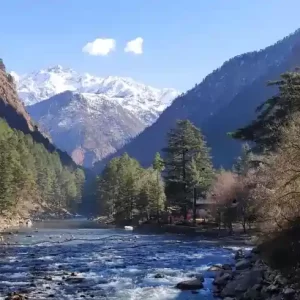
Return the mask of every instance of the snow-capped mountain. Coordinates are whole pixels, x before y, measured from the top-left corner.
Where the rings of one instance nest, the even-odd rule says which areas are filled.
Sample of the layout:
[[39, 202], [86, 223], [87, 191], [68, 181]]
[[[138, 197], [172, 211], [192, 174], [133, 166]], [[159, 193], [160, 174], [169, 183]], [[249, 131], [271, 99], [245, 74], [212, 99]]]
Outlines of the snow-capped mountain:
[[130, 78], [110, 76], [105, 78], [96, 77], [86, 73], [82, 75], [71, 69], [58, 65], [52, 67], [20, 76], [14, 72], [11, 72], [16, 81], [19, 95], [26, 106], [32, 105], [47, 99], [65, 91], [72, 91], [78, 93], [85, 93], [103, 96], [111, 99], [134, 114], [147, 126], [151, 125], [158, 117], [163, 110], [170, 105], [175, 98], [180, 94], [174, 89], [159, 89], [151, 87], [135, 81]]
[[13, 72], [10, 73], [15, 79], [19, 95], [26, 106], [28, 111], [43, 131], [48, 133], [55, 144], [63, 150], [68, 152], [76, 163], [91, 167], [96, 161], [104, 158], [116, 151], [154, 122], [167, 106], [180, 94], [175, 89], [158, 89], [136, 82], [132, 78], [113, 77], [101, 78], [86, 74], [81, 75], [71, 69], [67, 69], [60, 66], [56, 66], [25, 75], [19, 75]]
[[88, 93], [79, 93], [67, 91], [48, 99], [27, 107], [28, 112], [39, 125], [42, 130], [47, 131], [50, 135], [53, 141], [57, 146], [70, 154], [76, 163], [88, 167], [92, 167], [95, 162], [113, 153], [138, 134], [145, 128], [145, 124], [135, 115], [112, 99], [106, 96]]

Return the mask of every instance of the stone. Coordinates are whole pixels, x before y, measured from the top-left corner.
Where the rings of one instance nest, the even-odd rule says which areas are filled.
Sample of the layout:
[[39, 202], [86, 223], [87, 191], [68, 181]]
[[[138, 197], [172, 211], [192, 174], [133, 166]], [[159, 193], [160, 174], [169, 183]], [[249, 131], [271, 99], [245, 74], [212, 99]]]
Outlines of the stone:
[[199, 281], [204, 282], [204, 280], [205, 280], [203, 275], [201, 274], [197, 274], [195, 275], [196, 279], [201, 280]]
[[264, 273], [264, 279], [268, 282], [270, 283], [275, 281], [276, 276], [275, 272], [272, 271], [268, 269], [268, 271], [267, 269]]
[[272, 284], [270, 285], [266, 288], [266, 291], [269, 293], [275, 293], [279, 292], [280, 289], [279, 288], [277, 285]]
[[229, 273], [224, 273], [223, 275], [219, 276], [217, 276], [213, 282], [214, 285], [221, 285], [221, 286], [226, 284], [232, 277], [233, 276]]
[[209, 267], [207, 271], [213, 272], [218, 271], [222, 271], [223, 269], [221, 265], [214, 265], [210, 267]]
[[251, 262], [248, 260], [247, 259], [243, 259], [243, 260], [237, 262], [235, 265], [236, 270], [242, 270], [247, 269], [251, 266]]
[[181, 282], [176, 285], [176, 288], [183, 290], [196, 290], [201, 289], [203, 288], [203, 284], [200, 279], [195, 279], [193, 280], [189, 280]]
[[286, 286], [288, 282], [286, 278], [285, 278], [281, 275], [280, 274], [276, 276], [275, 279], [275, 283], [280, 285], [282, 286]]
[[242, 249], [241, 249], [237, 250], [237, 251], [235, 255], [235, 260], [237, 260], [243, 258], [244, 258], [244, 254]]
[[290, 288], [286, 288], [283, 290], [283, 294], [286, 296], [291, 296], [295, 294], [296, 292], [294, 289]]
[[261, 292], [262, 286], [259, 284], [255, 284], [254, 286], [249, 288], [244, 294], [243, 297], [246, 299], [261, 299], [261, 295], [260, 290]]
[[282, 295], [274, 295], [270, 298], [266, 298], [269, 300], [282, 300], [282, 298], [283, 300]]
[[252, 248], [251, 252], [254, 254], [260, 254], [260, 251], [258, 247], [253, 247], [255, 248]]
[[79, 277], [75, 276], [75, 277], [73, 276], [68, 277], [66, 280], [68, 283], [76, 284], [81, 283], [85, 280], [84, 279], [83, 277]]
[[44, 280], [51, 281], [52, 281], [52, 277], [50, 276], [46, 276], [45, 275]]
[[157, 279], [164, 278], [164, 275], [160, 274], [157, 274], [153, 277]]
[[222, 269], [226, 271], [231, 270], [232, 270], [232, 268], [230, 264], [223, 264], [222, 267]]
[[237, 277], [233, 280], [228, 282], [224, 289], [223, 289], [221, 293], [222, 297], [234, 297], [238, 294], [241, 294], [245, 292], [249, 289], [253, 287], [254, 285], [259, 284], [262, 282], [262, 272], [260, 271], [254, 270], [250, 270], [243, 273], [242, 273]]

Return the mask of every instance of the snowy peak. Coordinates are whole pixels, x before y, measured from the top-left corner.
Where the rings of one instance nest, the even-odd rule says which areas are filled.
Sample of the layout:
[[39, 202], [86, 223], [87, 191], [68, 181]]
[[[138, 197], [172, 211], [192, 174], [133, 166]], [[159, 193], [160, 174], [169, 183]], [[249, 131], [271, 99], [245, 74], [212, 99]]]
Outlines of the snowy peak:
[[109, 98], [128, 110], [132, 113], [138, 114], [141, 119], [147, 126], [154, 122], [162, 111], [171, 104], [174, 99], [180, 94], [174, 89], [157, 89], [135, 81], [131, 78], [125, 77], [109, 76], [105, 78], [97, 77], [87, 73], [80, 74], [69, 68], [65, 68], [60, 65], [56, 65], [34, 72], [20, 76], [14, 72], [10, 73], [16, 80], [18, 92], [20, 97], [26, 106], [32, 105], [42, 101], [68, 90], [78, 93], [84, 93], [100, 95]]

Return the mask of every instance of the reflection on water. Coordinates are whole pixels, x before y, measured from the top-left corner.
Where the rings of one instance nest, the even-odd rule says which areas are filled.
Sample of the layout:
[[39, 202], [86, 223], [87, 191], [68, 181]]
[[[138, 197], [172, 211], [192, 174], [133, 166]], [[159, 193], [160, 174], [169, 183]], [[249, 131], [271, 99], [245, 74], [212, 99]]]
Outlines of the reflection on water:
[[[140, 235], [120, 229], [102, 229], [96, 228], [94, 223], [81, 219], [64, 221], [50, 221], [34, 224], [34, 228], [25, 230], [12, 237], [10, 242], [19, 244], [14, 246], [7, 246], [0, 260], [0, 299], [4, 299], [8, 292], [17, 290], [25, 292], [30, 299], [112, 299], [136, 300], [157, 299], [163, 300], [170, 299], [213, 299], [211, 292], [211, 285], [212, 279], [204, 272], [210, 264], [229, 262], [232, 258], [232, 251], [209, 243], [200, 242], [195, 238], [188, 238], [183, 236], [161, 235]], [[177, 283], [183, 280], [192, 278], [203, 272], [206, 277], [204, 289], [193, 293], [189, 291], [182, 292], [174, 288]]]

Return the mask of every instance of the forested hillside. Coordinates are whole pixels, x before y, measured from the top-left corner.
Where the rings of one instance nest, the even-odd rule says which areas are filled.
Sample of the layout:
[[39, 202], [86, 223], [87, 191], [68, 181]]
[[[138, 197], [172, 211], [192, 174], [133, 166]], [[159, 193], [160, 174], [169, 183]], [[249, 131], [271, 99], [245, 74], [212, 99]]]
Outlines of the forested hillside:
[[[171, 106], [167, 108], [153, 125], [149, 127], [131, 142], [114, 155], [121, 155], [125, 152], [136, 159], [144, 166], [150, 165], [153, 155], [165, 145], [165, 137], [168, 130], [174, 126], [177, 119], [190, 119], [196, 126], [201, 127], [207, 139], [208, 144], [212, 149], [213, 162], [215, 166], [231, 166], [241, 149], [241, 144], [227, 137], [227, 133], [247, 123], [254, 117], [256, 107], [268, 97], [274, 94], [276, 90], [266, 86], [268, 81], [276, 79], [281, 73], [294, 68], [300, 63], [299, 52], [300, 30], [280, 41], [274, 45], [260, 51], [243, 54], [231, 59], [221, 67], [210, 74], [199, 84], [175, 100]], [[96, 167], [96, 171], [104, 167], [106, 161], [102, 161]]]
[[12, 218], [20, 214], [21, 218], [37, 213], [40, 213], [44, 211], [57, 212], [67, 209], [75, 212], [81, 200], [83, 187], [85, 176], [83, 170], [78, 168], [68, 155], [58, 149], [42, 134], [31, 120], [23, 105], [18, 99], [13, 78], [6, 71], [3, 63], [1, 60], [0, 73], [0, 212], [1, 218], [5, 217]]

